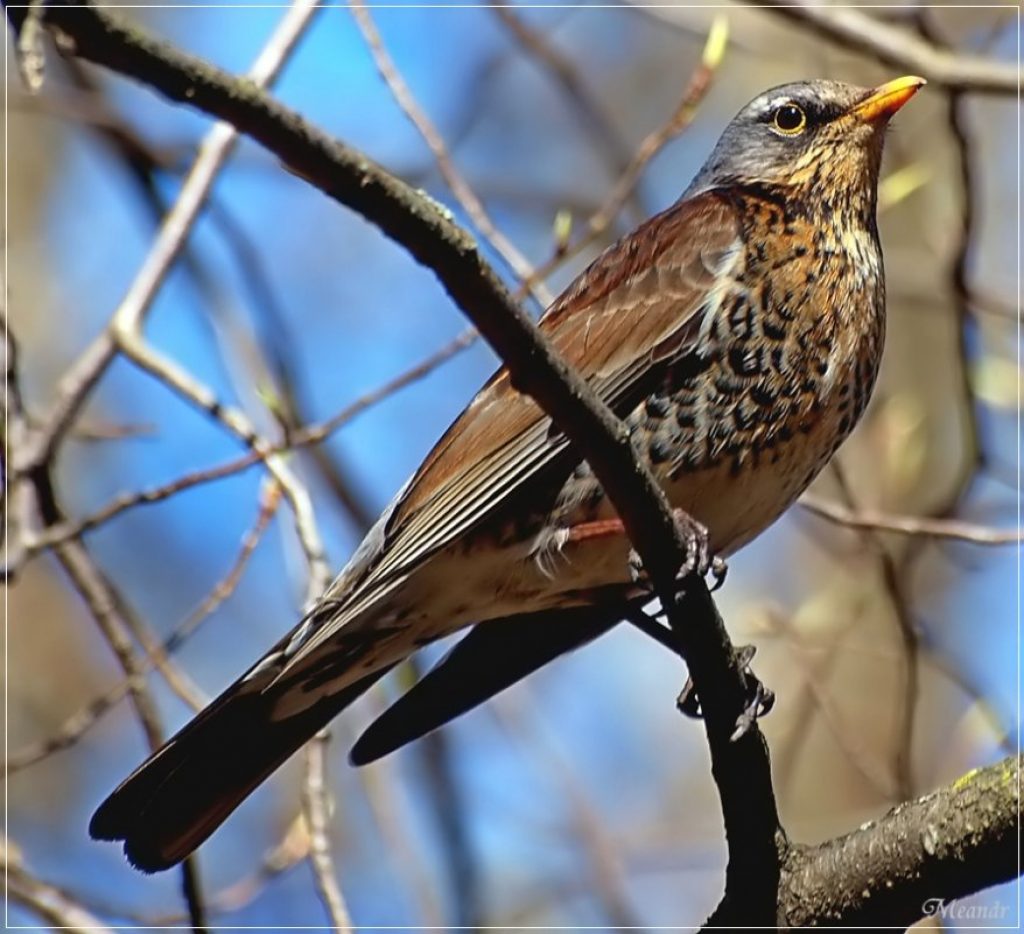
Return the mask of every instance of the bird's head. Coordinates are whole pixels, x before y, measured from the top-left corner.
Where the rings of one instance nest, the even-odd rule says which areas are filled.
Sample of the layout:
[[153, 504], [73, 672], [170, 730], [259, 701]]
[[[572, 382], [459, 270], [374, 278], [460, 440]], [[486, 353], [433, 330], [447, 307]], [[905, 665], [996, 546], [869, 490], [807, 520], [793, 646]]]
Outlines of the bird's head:
[[921, 77], [909, 76], [893, 80], [872, 89], [826, 80], [791, 83], [768, 90], [746, 105], [728, 125], [712, 154], [686, 194], [690, 195], [719, 186], [752, 184], [795, 189], [819, 185], [833, 191], [864, 197], [873, 207], [885, 129], [890, 118], [926, 83]]

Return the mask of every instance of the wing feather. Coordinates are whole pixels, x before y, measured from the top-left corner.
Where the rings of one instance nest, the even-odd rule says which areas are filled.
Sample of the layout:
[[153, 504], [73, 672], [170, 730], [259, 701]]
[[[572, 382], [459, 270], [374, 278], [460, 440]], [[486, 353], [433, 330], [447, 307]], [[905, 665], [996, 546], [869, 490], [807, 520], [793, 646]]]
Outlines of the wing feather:
[[[636, 391], [645, 388], [652, 364], [679, 356], [691, 349], [704, 318], [717, 312], [718, 284], [739, 255], [738, 225], [732, 205], [713, 190], [677, 204], [646, 222], [632, 235], [609, 248], [583, 272], [543, 316], [538, 326], [568, 362], [579, 370], [603, 400], [616, 411], [637, 404]], [[469, 530], [568, 449], [568, 442], [535, 401], [514, 388], [504, 367], [495, 374], [437, 444], [392, 509], [374, 555], [363, 555], [360, 576], [343, 573], [324, 598], [342, 601], [339, 611], [302, 645], [290, 663], [296, 663], [405, 578], [425, 560]]]

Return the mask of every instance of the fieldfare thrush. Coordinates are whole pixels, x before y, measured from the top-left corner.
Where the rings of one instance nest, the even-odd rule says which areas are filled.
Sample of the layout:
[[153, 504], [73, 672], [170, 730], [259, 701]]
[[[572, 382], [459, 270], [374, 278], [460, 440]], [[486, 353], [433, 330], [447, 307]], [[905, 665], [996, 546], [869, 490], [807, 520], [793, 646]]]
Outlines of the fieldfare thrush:
[[[829, 81], [794, 83], [766, 91], [731, 121], [705, 165], [678, 202], [603, 252], [549, 308], [539, 324], [547, 337], [629, 427], [638, 454], [648, 462], [680, 517], [704, 532], [703, 552], [726, 556], [756, 537], [792, 504], [846, 438], [865, 409], [878, 371], [884, 335], [884, 277], [875, 217], [877, 185], [886, 124], [925, 82], [906, 76], [871, 90]], [[376, 523], [336, 580], [298, 626], [120, 785], [96, 811], [89, 828], [95, 838], [121, 840], [130, 863], [147, 872], [171, 867], [198, 847], [250, 793], [310, 737], [396, 664], [423, 646], [470, 625], [474, 626], [441, 663], [365, 732], [351, 753], [354, 763], [368, 762], [448, 721], [559, 655], [607, 631], [649, 596], [631, 568], [630, 545], [590, 468], [532, 399], [517, 392], [503, 368], [484, 386]]]

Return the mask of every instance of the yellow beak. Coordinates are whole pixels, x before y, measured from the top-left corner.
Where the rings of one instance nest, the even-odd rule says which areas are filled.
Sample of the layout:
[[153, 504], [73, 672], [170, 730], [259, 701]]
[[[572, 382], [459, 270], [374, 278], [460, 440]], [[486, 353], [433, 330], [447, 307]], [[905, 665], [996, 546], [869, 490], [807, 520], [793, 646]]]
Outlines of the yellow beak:
[[885, 83], [872, 90], [868, 96], [850, 109], [849, 114], [864, 122], [873, 122], [890, 118], [923, 86], [927, 83], [925, 79], [917, 76], [905, 76]]

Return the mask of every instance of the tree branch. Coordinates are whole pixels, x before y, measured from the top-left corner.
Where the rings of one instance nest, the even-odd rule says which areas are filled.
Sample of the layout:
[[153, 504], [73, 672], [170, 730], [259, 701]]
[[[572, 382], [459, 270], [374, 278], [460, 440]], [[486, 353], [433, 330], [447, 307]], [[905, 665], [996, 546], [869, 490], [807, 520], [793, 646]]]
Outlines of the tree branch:
[[[1021, 817], [1020, 776], [1022, 757], [1010, 757], [991, 766], [968, 773], [942, 789], [893, 808], [886, 816], [853, 832], [815, 847], [793, 846], [783, 871], [780, 892], [780, 922], [794, 927], [815, 924], [843, 926], [908, 926], [927, 914], [937, 914], [948, 901], [1017, 877], [1019, 870], [1019, 828]], [[1012, 924], [1016, 919], [1002, 917], [999, 921]]]
[[928, 81], [952, 90], [1014, 95], [1018, 94], [1019, 80], [1016, 64], [996, 62], [989, 59], [943, 49], [888, 22], [881, 22], [856, 9], [814, 5], [804, 2], [794, 3], [781, 0], [754, 0], [755, 3], [808, 28], [843, 46], [869, 55], [888, 65], [925, 77]]

